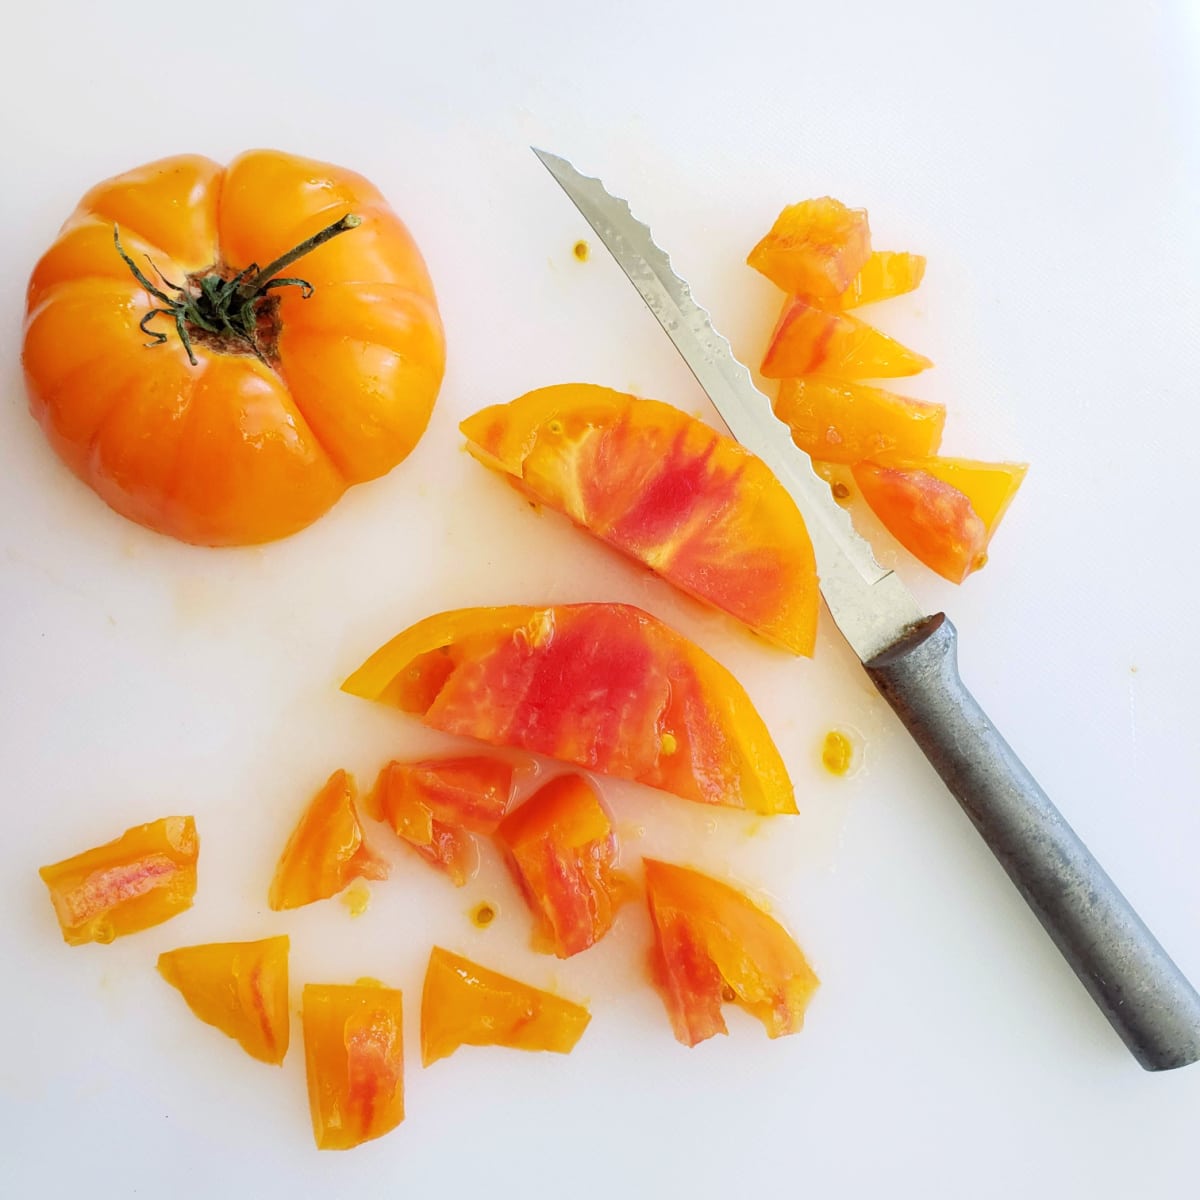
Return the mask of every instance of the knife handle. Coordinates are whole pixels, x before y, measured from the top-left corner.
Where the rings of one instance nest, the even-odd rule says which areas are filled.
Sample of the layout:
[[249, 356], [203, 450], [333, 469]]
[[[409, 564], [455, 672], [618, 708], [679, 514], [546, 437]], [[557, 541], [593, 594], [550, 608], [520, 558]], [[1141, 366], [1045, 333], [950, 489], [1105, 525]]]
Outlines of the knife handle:
[[869, 675], [982, 836], [1096, 1003], [1142, 1066], [1148, 1070], [1172, 1069], [1200, 1059], [1200, 997], [999, 733], [962, 682], [957, 666], [957, 632], [943, 613], [926, 619], [898, 642], [865, 664]]

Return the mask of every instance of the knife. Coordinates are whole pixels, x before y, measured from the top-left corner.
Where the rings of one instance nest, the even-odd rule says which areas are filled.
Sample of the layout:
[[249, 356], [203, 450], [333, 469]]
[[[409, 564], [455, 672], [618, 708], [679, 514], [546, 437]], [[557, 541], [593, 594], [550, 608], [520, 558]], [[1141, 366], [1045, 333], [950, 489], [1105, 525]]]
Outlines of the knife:
[[1200, 997], [996, 729], [958, 675], [956, 630], [943, 612], [927, 616], [894, 572], [881, 567], [842, 509], [741, 364], [643, 223], [633, 217], [627, 202], [610, 194], [599, 180], [582, 175], [568, 161], [535, 147], [534, 151], [618, 263], [675, 346], [735, 438], [768, 465], [802, 512], [814, 546], [822, 595], [833, 620], [884, 697], [975, 826], [1083, 984], [1138, 1061], [1147, 1070], [1173, 1069], [1200, 1059]]

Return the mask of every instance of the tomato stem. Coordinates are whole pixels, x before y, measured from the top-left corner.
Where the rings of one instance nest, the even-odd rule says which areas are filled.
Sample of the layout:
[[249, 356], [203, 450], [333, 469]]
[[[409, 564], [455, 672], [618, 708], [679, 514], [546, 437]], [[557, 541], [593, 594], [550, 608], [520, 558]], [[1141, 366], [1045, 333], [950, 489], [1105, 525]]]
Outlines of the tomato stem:
[[267, 364], [258, 322], [270, 290], [295, 285], [305, 300], [313, 295], [313, 285], [298, 277], [279, 277], [279, 272], [337, 235], [361, 225], [362, 217], [349, 213], [260, 269], [255, 262], [228, 278], [218, 271], [189, 277], [184, 286], [169, 281], [147, 255], [147, 260], [164, 287], [155, 284], [123, 248], [116, 224], [113, 231], [115, 248], [138, 282], [161, 305], [151, 308], [139, 322], [139, 328], [151, 338], [148, 348], [168, 342], [168, 334], [149, 328], [149, 324], [157, 315], [171, 317], [192, 366], [199, 365], [192, 346], [192, 334], [200, 332], [227, 345], [252, 353]]

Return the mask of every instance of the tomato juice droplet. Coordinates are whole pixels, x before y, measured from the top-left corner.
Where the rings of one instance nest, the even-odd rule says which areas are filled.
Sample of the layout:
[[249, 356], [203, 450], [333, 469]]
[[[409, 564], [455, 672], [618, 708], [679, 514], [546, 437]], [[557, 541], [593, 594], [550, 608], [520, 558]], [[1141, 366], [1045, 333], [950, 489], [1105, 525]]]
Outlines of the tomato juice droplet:
[[341, 894], [340, 899], [347, 909], [352, 917], [357, 917], [366, 912], [369, 907], [371, 897], [369, 887], [362, 878], [358, 878]]
[[840, 776], [846, 774], [850, 768], [853, 756], [853, 744], [847, 735], [837, 730], [831, 730], [826, 735], [822, 746], [821, 759], [823, 766], [832, 774]]
[[590, 248], [588, 242], [581, 239], [574, 244], [573, 249], [573, 254], [576, 259], [581, 262], [588, 261], [590, 254]]
[[483, 901], [471, 911], [471, 919], [474, 925], [479, 928], [484, 928], [491, 924], [497, 915], [497, 911], [494, 905]]

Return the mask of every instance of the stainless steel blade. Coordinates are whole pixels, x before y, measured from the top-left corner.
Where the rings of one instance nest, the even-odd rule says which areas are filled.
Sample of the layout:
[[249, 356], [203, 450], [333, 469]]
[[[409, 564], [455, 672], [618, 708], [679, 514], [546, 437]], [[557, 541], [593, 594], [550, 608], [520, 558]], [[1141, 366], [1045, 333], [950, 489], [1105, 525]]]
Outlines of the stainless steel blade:
[[767, 398], [756, 388], [746, 367], [734, 356], [727, 340], [714, 329], [707, 311], [696, 302], [687, 283], [674, 272], [667, 254], [654, 242], [650, 229], [633, 216], [626, 201], [609, 193], [598, 179], [584, 176], [567, 161], [534, 146], [533, 150], [616, 260], [674, 344], [736, 440], [765, 462], [794, 500], [803, 515], [814, 547], [823, 597], [838, 628], [864, 663], [893, 644], [926, 615], [896, 575], [878, 564], [865, 540], [854, 531], [848, 515], [833, 499], [828, 485], [816, 475], [808, 456], [793, 443], [789, 428], [776, 417]]

